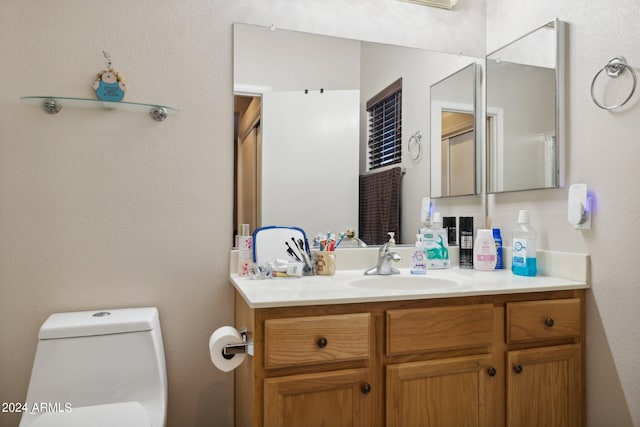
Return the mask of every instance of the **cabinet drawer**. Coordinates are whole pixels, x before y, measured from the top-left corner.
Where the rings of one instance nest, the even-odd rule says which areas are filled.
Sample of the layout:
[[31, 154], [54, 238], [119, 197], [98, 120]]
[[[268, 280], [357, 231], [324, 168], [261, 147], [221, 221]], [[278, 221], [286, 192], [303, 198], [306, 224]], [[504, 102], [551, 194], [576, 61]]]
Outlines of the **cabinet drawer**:
[[478, 304], [467, 306], [393, 310], [387, 311], [387, 355], [397, 355], [411, 353], [488, 346], [492, 344], [493, 330], [493, 304]]
[[580, 298], [570, 299], [521, 302], [507, 304], [507, 343], [517, 343], [549, 339], [569, 338], [580, 336], [582, 329], [582, 310]]
[[265, 320], [265, 368], [278, 368], [297, 365], [365, 359], [369, 357], [370, 339], [370, 313], [355, 313], [357, 314], [334, 315]]

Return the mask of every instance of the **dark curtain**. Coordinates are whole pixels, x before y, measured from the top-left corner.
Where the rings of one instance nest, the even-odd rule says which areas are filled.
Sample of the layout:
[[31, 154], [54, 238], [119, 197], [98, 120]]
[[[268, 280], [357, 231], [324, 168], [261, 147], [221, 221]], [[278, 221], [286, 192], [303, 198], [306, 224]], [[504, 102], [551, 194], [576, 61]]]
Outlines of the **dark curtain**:
[[381, 245], [389, 240], [387, 232], [394, 232], [396, 243], [400, 243], [400, 224], [401, 186], [402, 170], [400, 166], [384, 171], [364, 174], [359, 176], [359, 238], [369, 245]]

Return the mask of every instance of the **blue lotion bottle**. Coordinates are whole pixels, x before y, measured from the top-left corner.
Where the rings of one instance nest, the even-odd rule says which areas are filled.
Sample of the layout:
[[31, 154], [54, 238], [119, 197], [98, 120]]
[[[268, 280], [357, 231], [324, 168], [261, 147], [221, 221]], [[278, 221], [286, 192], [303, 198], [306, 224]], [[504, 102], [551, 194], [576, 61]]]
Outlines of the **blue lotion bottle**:
[[503, 247], [501, 234], [499, 228], [493, 228], [492, 230], [494, 239], [496, 246], [496, 252], [497, 256], [495, 269], [503, 269]]
[[514, 229], [512, 234], [513, 238], [512, 251], [513, 249], [512, 262], [512, 270], [513, 274], [524, 276], [535, 276], [537, 273], [536, 248], [536, 243], [537, 233], [529, 224], [529, 211], [520, 209], [518, 217], [518, 227]]

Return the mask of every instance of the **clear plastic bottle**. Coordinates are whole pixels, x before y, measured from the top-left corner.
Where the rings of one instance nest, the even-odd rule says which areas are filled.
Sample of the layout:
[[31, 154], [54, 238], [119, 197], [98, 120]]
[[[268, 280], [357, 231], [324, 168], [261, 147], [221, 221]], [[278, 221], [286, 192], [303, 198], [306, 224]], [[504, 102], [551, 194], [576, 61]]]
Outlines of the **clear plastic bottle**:
[[512, 235], [513, 239], [512, 250], [513, 248], [512, 263], [512, 272], [517, 275], [526, 276], [535, 276], [537, 273], [536, 248], [537, 233], [529, 224], [529, 214], [528, 210], [520, 210], [518, 217], [518, 227], [514, 229]]
[[416, 237], [416, 241], [414, 249], [411, 256], [410, 273], [416, 275], [423, 275], [427, 273], [427, 262], [425, 249], [422, 241], [422, 237], [419, 233]]

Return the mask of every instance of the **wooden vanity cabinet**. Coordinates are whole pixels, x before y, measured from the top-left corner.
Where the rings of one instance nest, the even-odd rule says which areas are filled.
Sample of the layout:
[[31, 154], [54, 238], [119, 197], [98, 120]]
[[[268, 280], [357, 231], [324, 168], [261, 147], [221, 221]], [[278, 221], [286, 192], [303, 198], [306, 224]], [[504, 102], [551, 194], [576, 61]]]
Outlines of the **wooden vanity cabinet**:
[[500, 353], [495, 350], [494, 338], [500, 335], [501, 309], [490, 303], [471, 303], [462, 305], [392, 310], [388, 310], [386, 316], [387, 342], [386, 387], [386, 427], [425, 426], [451, 427], [462, 426], [493, 427], [497, 425], [503, 406], [499, 405], [504, 376], [500, 367]]
[[584, 417], [584, 399], [583, 350], [584, 328], [583, 300], [581, 292], [578, 297], [557, 299], [548, 301], [534, 301], [507, 303], [507, 367], [507, 427], [533, 427], [537, 426], [564, 427], [583, 426], [585, 422]]
[[236, 295], [236, 328], [246, 327], [254, 341], [254, 353], [235, 372], [236, 426], [306, 426], [431, 426], [524, 427], [528, 426], [571, 427], [584, 425], [583, 335], [583, 290], [402, 301], [250, 309], [240, 296]]

